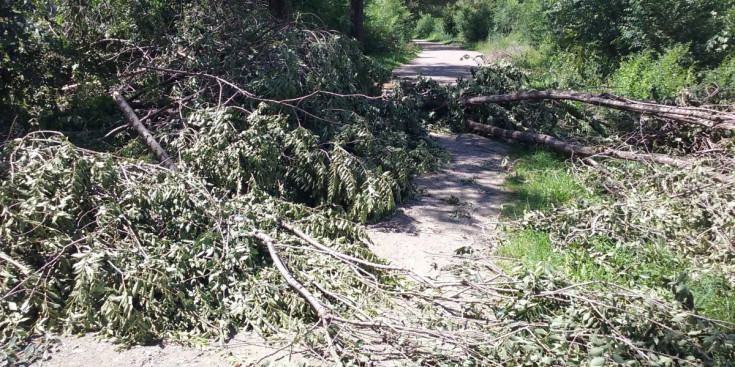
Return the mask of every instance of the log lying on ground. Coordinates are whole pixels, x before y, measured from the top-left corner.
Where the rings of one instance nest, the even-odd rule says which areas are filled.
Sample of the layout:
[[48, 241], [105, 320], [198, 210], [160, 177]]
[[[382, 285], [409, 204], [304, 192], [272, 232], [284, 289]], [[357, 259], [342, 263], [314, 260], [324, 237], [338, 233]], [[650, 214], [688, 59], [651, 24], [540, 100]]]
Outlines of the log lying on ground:
[[[663, 154], [647, 153], [628, 151], [606, 148], [597, 148], [568, 143], [549, 135], [527, 132], [508, 130], [488, 125], [482, 124], [472, 121], [468, 121], [469, 130], [492, 136], [515, 140], [528, 143], [538, 144], [542, 144], [576, 157], [592, 157], [590, 156], [617, 158], [627, 160], [667, 165], [682, 168], [692, 168], [697, 164], [697, 160], [686, 157], [676, 157]], [[722, 182], [732, 182], [731, 178], [723, 174], [709, 170], [705, 174]]]
[[123, 113], [125, 120], [136, 129], [143, 138], [145, 143], [148, 147], [156, 156], [164, 167], [174, 171], [179, 171], [178, 167], [170, 156], [164, 150], [146, 127], [141, 122], [135, 113], [119, 92], [114, 92], [113, 97], [119, 108]]
[[500, 103], [523, 101], [558, 100], [569, 100], [626, 111], [639, 113], [699, 125], [710, 128], [728, 130], [735, 130], [735, 113], [733, 113], [698, 107], [688, 107], [672, 106], [629, 99], [606, 93], [596, 94], [556, 91], [532, 91], [510, 94], [472, 97], [465, 100], [465, 104], [477, 104]]

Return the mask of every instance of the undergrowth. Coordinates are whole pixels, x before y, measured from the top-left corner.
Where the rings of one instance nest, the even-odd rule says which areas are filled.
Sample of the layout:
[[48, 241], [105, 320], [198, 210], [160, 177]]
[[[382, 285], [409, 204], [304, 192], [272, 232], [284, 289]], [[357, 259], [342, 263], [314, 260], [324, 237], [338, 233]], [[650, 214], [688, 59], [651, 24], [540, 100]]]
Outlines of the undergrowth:
[[420, 53], [420, 47], [414, 43], [410, 42], [401, 47], [395, 49], [387, 52], [371, 54], [369, 56], [375, 60], [386, 69], [391, 70], [412, 60]]
[[572, 200], [584, 195], [588, 195], [581, 184], [574, 180], [562, 158], [561, 154], [542, 149], [536, 149], [523, 146], [512, 146], [508, 152], [509, 165], [510, 173], [506, 179], [506, 186], [516, 194], [513, 201], [503, 207], [503, 213], [510, 217], [521, 217], [526, 210], [541, 210], [556, 206], [563, 205]]
[[[524, 213], [533, 211], [550, 212], [551, 216], [570, 207], [577, 202], [604, 203], [608, 194], [592, 189], [582, 176], [575, 174], [575, 166], [559, 154], [539, 148], [513, 148], [510, 155], [513, 160], [511, 171], [506, 180], [506, 185], [515, 195], [511, 203], [504, 208], [504, 214], [511, 220], [521, 220], [520, 226], [511, 225], [506, 232], [506, 238], [495, 253], [502, 258], [498, 263], [509, 271], [520, 261], [524, 266], [532, 268], [541, 263], [559, 270], [571, 279], [579, 282], [598, 281], [614, 283], [633, 288], [638, 287], [658, 289], [663, 293], [670, 292], [670, 297], [677, 298], [676, 288], [683, 284], [679, 294], [690, 292], [693, 310], [707, 317], [735, 322], [735, 289], [722, 270], [703, 271], [697, 261], [667, 246], [666, 242], [641, 240], [626, 243], [602, 234], [578, 238], [550, 240], [558, 231], [543, 231], [523, 217]], [[600, 219], [595, 216], [577, 219], [583, 221]], [[547, 216], [550, 225], [554, 225], [553, 218]]]

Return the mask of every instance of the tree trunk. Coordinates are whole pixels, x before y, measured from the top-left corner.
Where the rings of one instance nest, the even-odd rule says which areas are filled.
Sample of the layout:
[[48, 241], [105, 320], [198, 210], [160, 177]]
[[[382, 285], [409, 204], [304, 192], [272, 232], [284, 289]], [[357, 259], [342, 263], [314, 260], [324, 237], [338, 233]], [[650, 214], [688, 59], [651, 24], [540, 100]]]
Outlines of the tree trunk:
[[351, 18], [353, 27], [352, 30], [352, 36], [357, 40], [361, 47], [365, 46], [364, 45], [364, 0], [350, 0], [351, 6]]
[[569, 100], [626, 111], [639, 113], [698, 125], [710, 128], [728, 130], [735, 130], [735, 114], [711, 109], [696, 107], [686, 107], [672, 106], [628, 99], [606, 93], [598, 94], [593, 94], [573, 92], [547, 91], [533, 91], [510, 94], [472, 97], [465, 100], [466, 104], [504, 103], [528, 100], [532, 101], [547, 100]]
[[548, 135], [535, 133], [510, 130], [500, 128], [471, 121], [469, 121], [468, 126], [471, 131], [475, 131], [497, 137], [516, 140], [528, 143], [542, 144], [563, 152], [572, 156], [583, 157], [598, 156], [616, 158], [627, 160], [645, 162], [652, 162], [682, 168], [690, 168], [697, 162], [692, 159], [684, 157], [676, 157], [662, 154], [644, 153], [603, 148], [597, 148], [568, 143]]
[[272, 14], [277, 18], [282, 19], [287, 19], [289, 15], [287, 0], [269, 0], [269, 9]]

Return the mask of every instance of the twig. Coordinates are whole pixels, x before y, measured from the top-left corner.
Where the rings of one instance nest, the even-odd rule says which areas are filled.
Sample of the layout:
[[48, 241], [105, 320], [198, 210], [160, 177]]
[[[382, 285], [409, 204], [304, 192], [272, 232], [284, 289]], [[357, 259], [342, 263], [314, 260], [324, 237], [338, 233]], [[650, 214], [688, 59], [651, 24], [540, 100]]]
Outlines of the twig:
[[22, 264], [13, 259], [2, 251], [0, 251], [0, 259], [1, 259], [13, 265], [17, 268], [25, 275], [30, 275], [32, 271]]

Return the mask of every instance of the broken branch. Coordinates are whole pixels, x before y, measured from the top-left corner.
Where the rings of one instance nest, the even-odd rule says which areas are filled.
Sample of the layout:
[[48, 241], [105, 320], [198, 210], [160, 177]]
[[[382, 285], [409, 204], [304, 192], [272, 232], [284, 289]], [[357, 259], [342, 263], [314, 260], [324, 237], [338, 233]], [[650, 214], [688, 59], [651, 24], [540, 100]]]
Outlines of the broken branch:
[[145, 143], [148, 147], [156, 156], [158, 158], [162, 165], [173, 171], [178, 171], [179, 169], [170, 156], [165, 151], [145, 126], [141, 122], [135, 113], [119, 92], [114, 92], [113, 97], [119, 108], [123, 113], [125, 120], [136, 129], [143, 138]]
[[550, 91], [534, 91], [500, 95], [470, 97], [466, 99], [465, 103], [471, 105], [493, 103], [501, 103], [523, 101], [558, 100], [569, 100], [626, 111], [661, 117], [687, 123], [691, 123], [710, 128], [728, 130], [735, 130], [735, 114], [712, 109], [697, 107], [688, 107], [672, 106], [629, 99], [606, 93], [596, 94], [574, 92]]
[[[468, 121], [469, 130], [478, 132], [492, 136], [515, 140], [528, 143], [548, 145], [547, 146], [570, 155], [580, 157], [589, 157], [593, 156], [615, 158], [626, 160], [644, 162], [650, 162], [682, 168], [691, 168], [695, 166], [698, 161], [687, 157], [676, 157], [663, 154], [634, 152], [607, 148], [598, 148], [569, 143], [548, 135], [536, 133], [502, 129], [498, 127], [482, 124], [472, 121]], [[722, 182], [731, 182], [732, 179], [723, 174], [709, 170], [705, 174]]]

